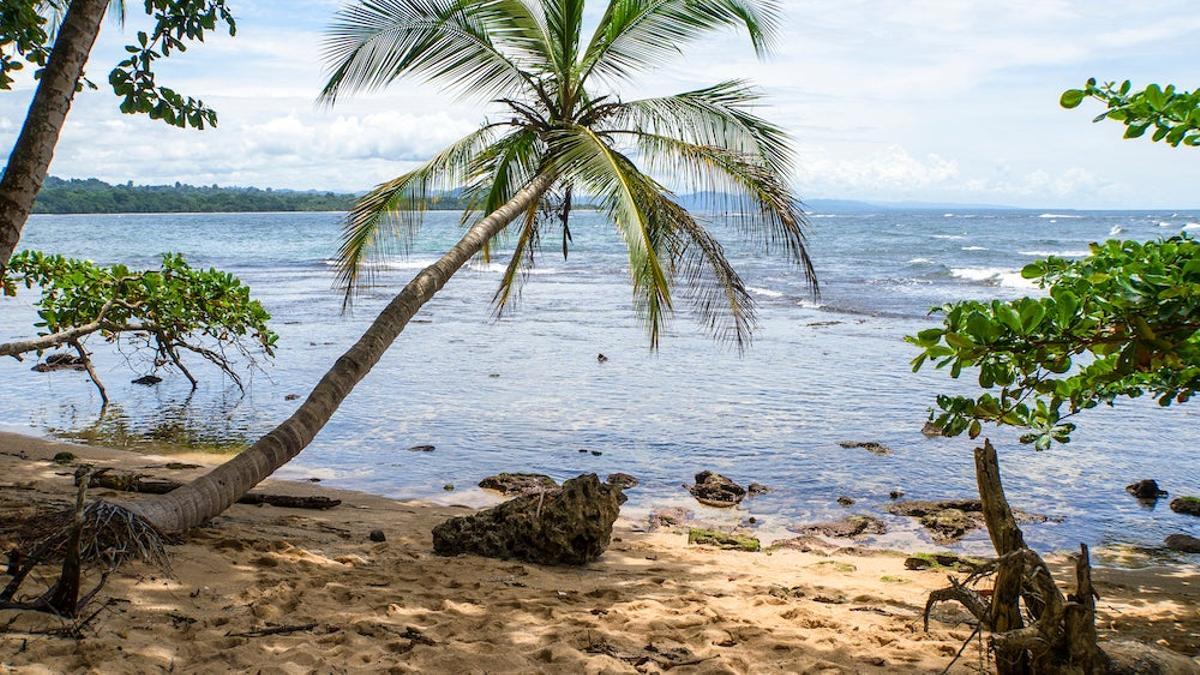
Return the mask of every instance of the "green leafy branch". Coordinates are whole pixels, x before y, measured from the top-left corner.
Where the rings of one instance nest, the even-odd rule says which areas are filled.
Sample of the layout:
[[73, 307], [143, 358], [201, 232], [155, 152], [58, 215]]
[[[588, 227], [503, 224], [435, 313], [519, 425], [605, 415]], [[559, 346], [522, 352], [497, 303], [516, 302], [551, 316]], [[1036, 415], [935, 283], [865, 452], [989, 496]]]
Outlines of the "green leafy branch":
[[28, 62], [40, 68], [45, 66], [49, 58], [50, 50], [48, 45], [49, 39], [47, 28], [48, 19], [38, 12], [42, 0], [17, 0], [10, 2], [6, 1], [0, 8], [0, 90], [10, 90], [14, 81], [12, 73], [22, 70]]
[[1047, 296], [1006, 301], [961, 301], [932, 310], [943, 315], [943, 325], [905, 338], [921, 350], [913, 362], [914, 373], [929, 362], [958, 378], [964, 371], [976, 372], [982, 394], [978, 396], [940, 395], [931, 417], [946, 435], [979, 435], [985, 422], [1027, 429], [1021, 441], [1045, 450], [1053, 442], [1068, 443], [1076, 425], [1066, 420], [1101, 403], [1113, 405], [1118, 398], [1153, 394], [1162, 407], [1187, 401], [1200, 386], [1200, 243], [1185, 235], [1152, 242], [1114, 241], [1091, 245], [1091, 255], [1076, 261], [1053, 257], [1027, 265], [1021, 273], [1047, 291]]
[[173, 51], [186, 52], [188, 40], [203, 41], [205, 33], [216, 30], [221, 23], [227, 25], [230, 36], [236, 35], [236, 23], [224, 0], [145, 0], [145, 10], [155, 21], [153, 32], [138, 31], [136, 44], [125, 46], [129, 56], [112, 70], [109, 77], [114, 93], [123, 98], [120, 108], [123, 113], [146, 113], [153, 119], [160, 119], [171, 125], [183, 128], [190, 126], [199, 129], [217, 124], [217, 114], [200, 100], [182, 95], [172, 89], [158, 84], [152, 67], [156, 60], [170, 56]]
[[38, 315], [36, 338], [0, 344], [0, 357], [37, 353], [65, 346], [74, 348], [107, 403], [107, 396], [92, 367], [84, 341], [93, 334], [110, 343], [129, 342], [137, 349], [151, 349], [155, 369], [174, 366], [195, 386], [197, 382], [183, 362], [181, 352], [189, 352], [214, 364], [242, 387], [230, 349], [254, 363], [255, 354], [273, 356], [278, 337], [267, 326], [270, 315], [258, 301], [251, 298], [249, 288], [233, 275], [216, 269], [202, 270], [191, 268], [180, 254], [164, 254], [160, 269], [135, 271], [121, 264], [101, 266], [91, 262], [27, 250], [13, 257], [0, 283], [4, 296], [14, 296], [21, 287], [41, 290], [35, 305]]
[[1154, 83], [1139, 91], [1133, 91], [1129, 79], [1118, 85], [1112, 82], [1099, 86], [1093, 77], [1087, 81], [1085, 88], [1067, 90], [1061, 95], [1060, 103], [1065, 108], [1072, 109], [1078, 107], [1085, 98], [1093, 98], [1107, 104], [1107, 109], [1095, 118], [1095, 123], [1107, 119], [1117, 120], [1126, 126], [1125, 138], [1138, 138], [1144, 136], [1153, 126], [1152, 141], [1164, 141], [1175, 148], [1181, 145], [1200, 146], [1200, 89], [1191, 92], [1177, 90], [1173, 84], [1164, 88]]

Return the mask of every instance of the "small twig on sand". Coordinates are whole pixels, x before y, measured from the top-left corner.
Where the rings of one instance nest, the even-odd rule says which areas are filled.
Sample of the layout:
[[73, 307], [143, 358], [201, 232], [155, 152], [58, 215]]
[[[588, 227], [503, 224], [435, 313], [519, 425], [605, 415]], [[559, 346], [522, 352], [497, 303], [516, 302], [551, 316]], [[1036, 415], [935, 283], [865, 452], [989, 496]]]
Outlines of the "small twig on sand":
[[972, 632], [965, 640], [954, 657], [941, 672], [941, 675], [947, 675], [952, 668], [962, 655], [975, 636], [980, 633], [981, 624], [976, 624]]
[[278, 626], [238, 633], [227, 633], [226, 637], [239, 637], [248, 638], [263, 637], [275, 635], [280, 635], [311, 630], [317, 626], [317, 623], [302, 624]]

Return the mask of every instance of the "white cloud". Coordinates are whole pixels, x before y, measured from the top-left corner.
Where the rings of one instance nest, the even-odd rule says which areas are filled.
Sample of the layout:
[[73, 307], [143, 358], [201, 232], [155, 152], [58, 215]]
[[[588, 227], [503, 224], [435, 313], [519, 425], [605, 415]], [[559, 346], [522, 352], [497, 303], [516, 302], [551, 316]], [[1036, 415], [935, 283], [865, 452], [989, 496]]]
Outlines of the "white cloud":
[[[1088, 110], [1064, 111], [1057, 106], [1058, 93], [1091, 77], [1194, 84], [1194, 65], [1200, 61], [1200, 20], [1193, 0], [978, 0], [912, 0], [792, 0], [785, 3], [785, 21], [777, 55], [763, 64], [754, 59], [743, 35], [731, 31], [686, 50], [685, 57], [642, 78], [621, 92], [627, 96], [665, 94], [735, 77], [757, 80], [770, 96], [762, 114], [782, 124], [797, 140], [800, 161], [794, 183], [804, 197], [985, 201], [1031, 206], [1173, 207], [1194, 205], [1195, 154], [1142, 142], [1122, 141], [1120, 127], [1112, 123], [1090, 125]], [[220, 128], [199, 133], [119, 114], [110, 92], [84, 92], [73, 109], [52, 170], [59, 175], [156, 182], [187, 182], [359, 190], [402, 172], [484, 120], [489, 106], [458, 101], [420, 82], [399, 82], [385, 91], [346, 99], [330, 111], [314, 104], [322, 81], [320, 35], [341, 0], [263, 0], [241, 6], [238, 37], [218, 37], [163, 62], [159, 79], [214, 106], [220, 114]], [[12, 144], [30, 94], [29, 88], [0, 95], [0, 148]], [[100, 82], [129, 37], [107, 26], [91, 63], [92, 78]], [[594, 22], [602, 3], [592, 0], [587, 16]]]

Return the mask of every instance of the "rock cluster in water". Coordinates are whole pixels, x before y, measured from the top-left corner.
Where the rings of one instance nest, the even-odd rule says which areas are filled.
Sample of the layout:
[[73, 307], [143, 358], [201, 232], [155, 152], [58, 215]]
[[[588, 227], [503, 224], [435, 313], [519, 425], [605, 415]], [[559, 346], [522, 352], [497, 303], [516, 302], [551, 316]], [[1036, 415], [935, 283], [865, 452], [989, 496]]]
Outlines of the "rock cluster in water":
[[721, 508], [726, 508], [735, 506], [743, 500], [747, 494], [747, 490], [730, 479], [720, 474], [708, 470], [695, 474], [695, 485], [685, 486], [688, 490], [701, 504]]
[[557, 484], [551, 477], [543, 474], [527, 473], [513, 473], [503, 472], [498, 474], [484, 478], [478, 485], [482, 488], [497, 491], [506, 495], [516, 495], [556, 488]]

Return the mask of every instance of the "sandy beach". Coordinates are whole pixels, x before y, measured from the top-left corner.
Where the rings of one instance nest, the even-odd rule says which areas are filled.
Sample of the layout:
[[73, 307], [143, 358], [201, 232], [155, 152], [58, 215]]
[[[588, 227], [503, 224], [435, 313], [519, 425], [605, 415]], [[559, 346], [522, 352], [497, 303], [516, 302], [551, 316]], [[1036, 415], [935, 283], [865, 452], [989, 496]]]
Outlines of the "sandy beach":
[[[272, 481], [265, 485], [273, 492], [300, 495], [323, 494], [344, 500], [329, 512], [238, 505], [170, 549], [174, 568], [171, 577], [139, 563], [127, 565], [108, 583], [95, 607], [105, 606], [79, 640], [37, 634], [63, 624], [47, 615], [0, 611], [0, 670], [15, 672], [211, 672], [231, 670], [270, 673], [339, 672], [661, 672], [940, 672], [972, 632], [964, 613], [950, 605], [937, 610], [927, 634], [919, 619], [927, 591], [944, 585], [946, 570], [906, 570], [903, 553], [855, 549], [824, 555], [788, 550], [754, 553], [688, 545], [685, 533], [645, 532], [644, 523], [618, 520], [611, 549], [597, 562], [582, 568], [554, 568], [469, 556], [446, 558], [433, 555], [429, 530], [441, 520], [470, 510], [325, 489], [316, 484]], [[1200, 569], [1146, 566], [1136, 569], [1097, 569], [1102, 638], [1152, 641], [1192, 657], [1200, 652]], [[71, 451], [83, 462], [186, 480], [204, 469], [163, 469], [165, 462], [213, 463], [214, 456], [151, 456], [0, 433], [0, 511], [6, 519], [70, 499], [73, 468], [49, 461], [57, 452]], [[968, 646], [952, 672], [974, 672], [981, 656], [977, 641]], [[294, 631], [256, 637], [238, 635], [280, 627]], [[368, 534], [383, 529], [386, 542], [371, 542]]]

